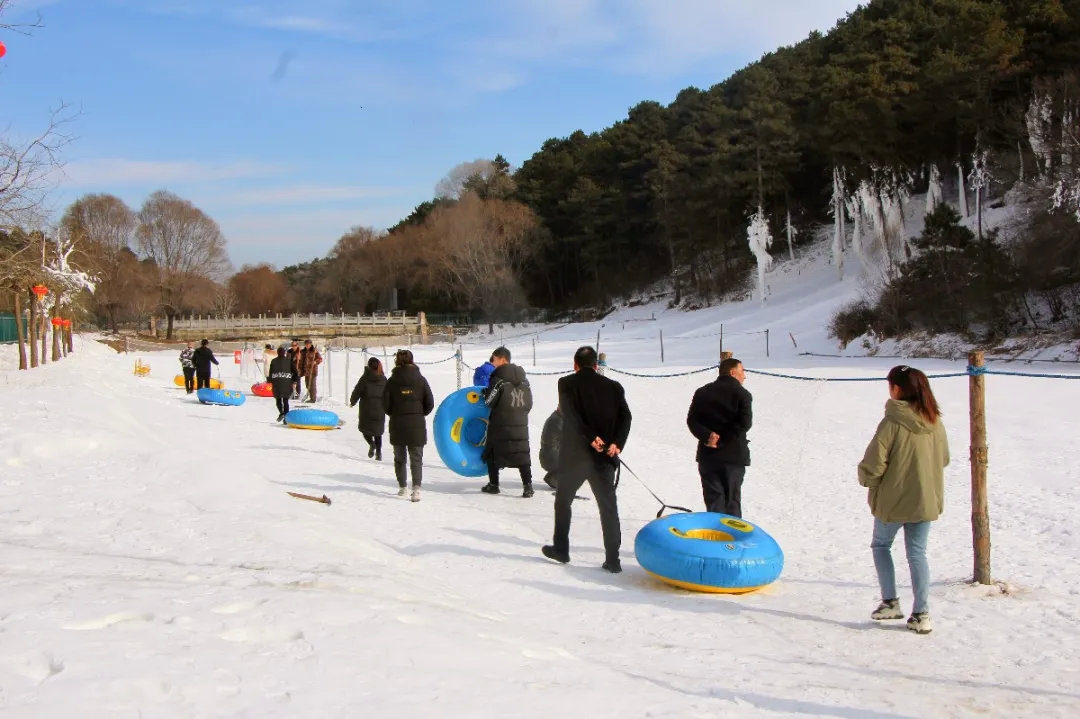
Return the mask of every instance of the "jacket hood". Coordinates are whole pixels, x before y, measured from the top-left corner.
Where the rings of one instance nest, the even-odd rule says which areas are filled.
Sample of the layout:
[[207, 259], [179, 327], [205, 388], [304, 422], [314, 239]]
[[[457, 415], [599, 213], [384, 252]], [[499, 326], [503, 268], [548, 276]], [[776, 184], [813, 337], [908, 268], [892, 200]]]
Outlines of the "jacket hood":
[[934, 425], [929, 422], [915, 411], [911, 403], [901, 400], [889, 399], [886, 403], [885, 417], [915, 434], [926, 434], [933, 431]]
[[499, 367], [493, 372], [493, 377], [518, 385], [527, 382], [526, 374], [523, 368], [515, 364], [510, 363]]
[[392, 371], [392, 376], [407, 377], [418, 376], [420, 373], [419, 367], [415, 365], [411, 364], [409, 365], [405, 365], [394, 367]]

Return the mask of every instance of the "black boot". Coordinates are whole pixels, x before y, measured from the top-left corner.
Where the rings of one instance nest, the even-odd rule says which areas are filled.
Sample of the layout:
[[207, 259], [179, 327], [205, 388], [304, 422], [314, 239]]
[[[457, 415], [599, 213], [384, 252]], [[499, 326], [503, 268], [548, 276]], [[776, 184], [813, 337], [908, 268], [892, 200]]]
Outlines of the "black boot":
[[500, 494], [500, 489], [499, 485], [491, 482], [490, 482], [481, 488], [482, 493], [495, 494]]
[[530, 498], [534, 496], [534, 492], [533, 487], [531, 482], [529, 482], [524, 484], [522, 498]]
[[548, 558], [564, 564], [569, 562], [570, 558], [568, 552], [560, 552], [552, 545], [544, 545], [542, 548], [542, 554]]

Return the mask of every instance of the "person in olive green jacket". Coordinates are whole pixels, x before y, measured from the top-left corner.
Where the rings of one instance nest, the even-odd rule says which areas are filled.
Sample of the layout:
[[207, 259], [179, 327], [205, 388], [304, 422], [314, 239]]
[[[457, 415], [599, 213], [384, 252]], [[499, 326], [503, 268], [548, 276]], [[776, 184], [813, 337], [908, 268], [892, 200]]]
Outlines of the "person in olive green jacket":
[[928, 609], [929, 575], [926, 548], [931, 523], [942, 514], [944, 501], [944, 468], [950, 461], [947, 438], [940, 411], [925, 374], [907, 366], [893, 367], [887, 376], [891, 399], [886, 402], [885, 414], [858, 467], [859, 483], [869, 489], [868, 500], [875, 521], [871, 547], [881, 590], [882, 602], [871, 615], [874, 620], [903, 619], [903, 613], [899, 605], [891, 549], [894, 538], [902, 527], [914, 595], [913, 611], [907, 622], [908, 628], [921, 634], [930, 633], [932, 625]]

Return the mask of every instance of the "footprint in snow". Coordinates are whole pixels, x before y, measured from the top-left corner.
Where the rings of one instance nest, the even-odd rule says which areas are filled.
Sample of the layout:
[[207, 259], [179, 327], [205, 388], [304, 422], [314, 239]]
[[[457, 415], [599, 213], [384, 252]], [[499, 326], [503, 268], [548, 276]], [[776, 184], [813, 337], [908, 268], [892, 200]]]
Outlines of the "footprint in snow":
[[266, 600], [258, 600], [254, 601], [241, 601], [217, 607], [211, 609], [212, 613], [226, 615], [237, 614], [253, 610], [266, 602]]
[[63, 625], [63, 628], [76, 631], [83, 631], [103, 629], [116, 625], [124, 623], [137, 622], [150, 622], [155, 618], [153, 614], [133, 612], [120, 612], [87, 621]]

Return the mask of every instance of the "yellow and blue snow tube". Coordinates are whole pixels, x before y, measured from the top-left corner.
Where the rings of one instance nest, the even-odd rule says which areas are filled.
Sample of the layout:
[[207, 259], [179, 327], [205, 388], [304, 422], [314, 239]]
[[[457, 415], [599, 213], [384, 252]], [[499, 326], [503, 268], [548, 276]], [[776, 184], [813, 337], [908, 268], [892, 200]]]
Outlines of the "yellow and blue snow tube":
[[331, 411], [311, 408], [293, 409], [285, 415], [284, 422], [288, 427], [300, 429], [321, 430], [338, 429], [343, 423], [337, 414]]
[[[224, 389], [224, 384], [221, 380], [214, 378], [210, 378], [210, 388], [215, 389]], [[180, 374], [174, 376], [174, 384], [177, 386], [182, 388], [186, 386], [184, 375]], [[193, 378], [193, 384], [197, 381]]]
[[482, 456], [485, 448], [490, 411], [484, 402], [482, 395], [483, 387], [473, 386], [456, 391], [445, 398], [436, 411], [433, 428], [436, 447], [440, 457], [448, 468], [463, 476], [470, 477], [487, 475], [487, 466]]
[[774, 582], [780, 575], [784, 562], [783, 552], [777, 542], [765, 531], [739, 518], [719, 513], [701, 512], [672, 515], [649, 522], [638, 533], [635, 539], [635, 554], [639, 563], [646, 571], [669, 584], [694, 591], [737, 594], [753, 591]]
[[204, 404], [235, 406], [244, 404], [245, 400], [245, 395], [241, 392], [229, 390], [206, 388], [197, 389], [197, 396], [199, 401]]

